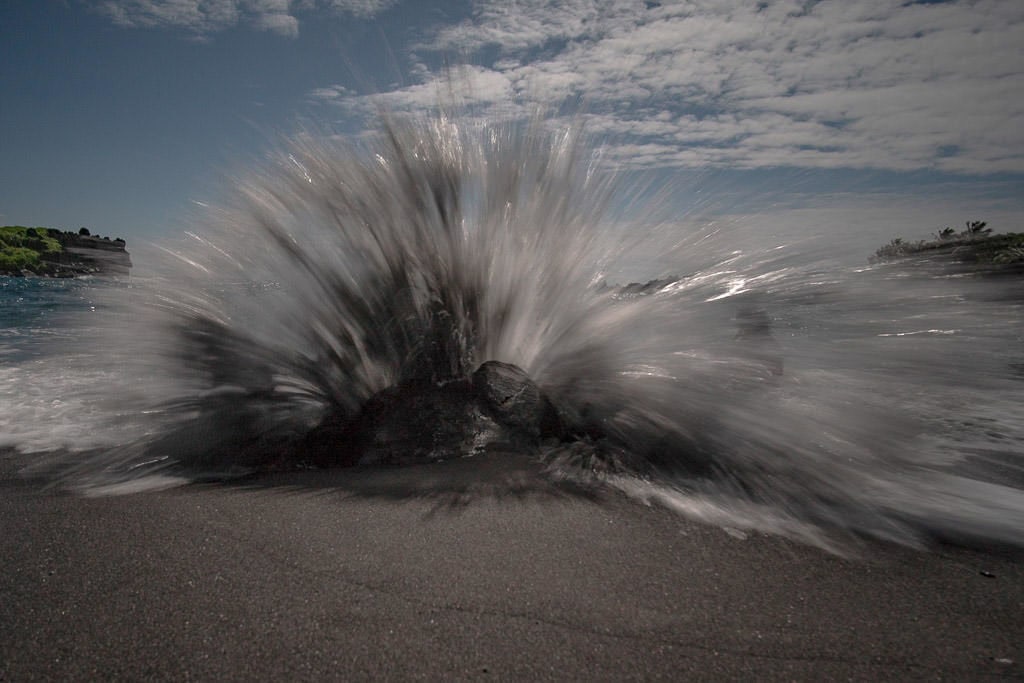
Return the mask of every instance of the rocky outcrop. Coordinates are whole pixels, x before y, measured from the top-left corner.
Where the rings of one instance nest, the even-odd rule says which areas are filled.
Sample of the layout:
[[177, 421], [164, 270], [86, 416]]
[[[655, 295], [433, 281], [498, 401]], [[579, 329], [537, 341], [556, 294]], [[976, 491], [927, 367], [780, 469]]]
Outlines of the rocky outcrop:
[[654, 470], [681, 472], [689, 476], [707, 476], [712, 470], [711, 446], [698, 441], [684, 442], [685, 451], [680, 451], [680, 443], [668, 436], [638, 441], [612, 427], [585, 406], [582, 411], [560, 410], [520, 367], [506, 363], [488, 360], [468, 378], [442, 383], [419, 379], [386, 389], [371, 397], [355, 416], [328, 415], [303, 441], [283, 451], [266, 469], [313, 465], [324, 468], [361, 465], [396, 466], [428, 463], [471, 456], [495, 448], [517, 452], [543, 452], [544, 460], [556, 470], [564, 465], [592, 471], [648, 473]]
[[353, 465], [403, 465], [450, 459], [472, 454], [500, 436], [501, 428], [482, 411], [469, 382], [459, 381], [440, 385], [427, 382], [418, 382], [389, 388], [370, 398], [356, 417], [343, 425], [333, 424], [329, 417], [310, 437], [317, 464], [322, 466]]
[[78, 235], [71, 233], [64, 233], [57, 240], [61, 242], [62, 250], [56, 260], [59, 270], [73, 275], [94, 274], [128, 275], [132, 266], [130, 255], [126, 249], [125, 240]]
[[489, 361], [482, 364], [472, 376], [474, 390], [485, 411], [514, 434], [518, 434], [534, 439], [561, 436], [564, 431], [561, 418], [551, 402], [522, 369], [515, 365], [496, 361]]
[[128, 275], [132, 266], [131, 259], [124, 240], [90, 235], [84, 227], [78, 234], [45, 227], [3, 226], [0, 230], [0, 275], [34, 275], [50, 277], [74, 277], [84, 275]]
[[307, 438], [304, 451], [312, 454], [313, 463], [323, 467], [357, 465], [402, 465], [436, 461], [472, 455], [499, 444], [513, 445], [518, 448], [537, 446], [542, 438], [558, 436], [559, 420], [554, 408], [525, 372], [512, 364], [490, 361], [480, 366], [470, 379], [437, 384], [427, 381], [412, 382], [389, 388], [371, 397], [356, 416], [347, 420], [328, 417]]

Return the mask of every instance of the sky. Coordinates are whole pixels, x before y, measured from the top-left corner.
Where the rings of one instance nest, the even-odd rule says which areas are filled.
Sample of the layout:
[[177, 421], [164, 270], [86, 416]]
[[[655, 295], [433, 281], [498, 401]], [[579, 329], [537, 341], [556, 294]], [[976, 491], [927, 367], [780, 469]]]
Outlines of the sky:
[[609, 165], [663, 191], [676, 215], [695, 221], [740, 220], [771, 230], [801, 222], [827, 232], [922, 238], [943, 227], [983, 218], [998, 231], [1024, 230], [1024, 3], [1013, 0], [902, 1], [600, 0], [3, 0], [0, 11], [0, 224], [41, 225], [151, 241], [193, 228], [198, 206], [217, 202], [234, 170], [264, 159], [284, 135], [308, 128], [356, 137], [372, 127], [378, 106], [412, 114], [435, 108], [448, 69], [475, 117], [516, 117], [538, 103], [582, 120]]

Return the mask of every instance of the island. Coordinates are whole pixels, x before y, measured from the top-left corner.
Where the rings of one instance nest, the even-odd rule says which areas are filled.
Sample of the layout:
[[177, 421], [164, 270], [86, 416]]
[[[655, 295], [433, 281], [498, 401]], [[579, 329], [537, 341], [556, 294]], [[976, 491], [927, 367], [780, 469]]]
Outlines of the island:
[[2, 226], [0, 230], [0, 275], [17, 276], [72, 277], [87, 275], [127, 275], [130, 271], [132, 264], [124, 239], [92, 235], [88, 229], [83, 227], [77, 233], [44, 227]]

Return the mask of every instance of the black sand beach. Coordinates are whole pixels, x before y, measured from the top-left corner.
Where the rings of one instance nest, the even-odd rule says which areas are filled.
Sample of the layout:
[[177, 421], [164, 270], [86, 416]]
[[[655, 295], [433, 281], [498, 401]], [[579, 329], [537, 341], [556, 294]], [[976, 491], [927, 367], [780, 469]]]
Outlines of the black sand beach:
[[940, 547], [930, 553], [875, 545], [862, 559], [843, 559], [775, 537], [726, 533], [610, 493], [591, 495], [546, 483], [526, 459], [496, 456], [396, 470], [315, 472], [281, 475], [235, 484], [195, 485], [158, 493], [89, 499], [40, 489], [39, 483], [16, 477], [17, 459], [1, 456], [0, 513], [0, 680], [431, 680], [480, 679], [869, 680], [970, 680], [1024, 676], [1024, 562], [1012, 553]]

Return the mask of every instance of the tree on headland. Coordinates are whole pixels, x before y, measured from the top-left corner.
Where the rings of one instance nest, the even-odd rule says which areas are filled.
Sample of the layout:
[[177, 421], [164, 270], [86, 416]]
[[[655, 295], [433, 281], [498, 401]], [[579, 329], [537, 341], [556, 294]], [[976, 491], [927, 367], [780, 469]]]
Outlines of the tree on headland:
[[81, 236], [90, 236], [90, 231], [84, 226], [79, 229], [78, 234]]
[[968, 221], [964, 224], [966, 225], [965, 234], [976, 236], [987, 235], [991, 233], [991, 228], [987, 228], [987, 223], [984, 221]]

